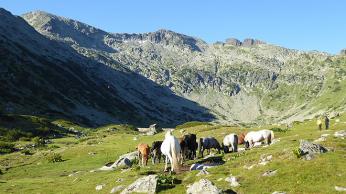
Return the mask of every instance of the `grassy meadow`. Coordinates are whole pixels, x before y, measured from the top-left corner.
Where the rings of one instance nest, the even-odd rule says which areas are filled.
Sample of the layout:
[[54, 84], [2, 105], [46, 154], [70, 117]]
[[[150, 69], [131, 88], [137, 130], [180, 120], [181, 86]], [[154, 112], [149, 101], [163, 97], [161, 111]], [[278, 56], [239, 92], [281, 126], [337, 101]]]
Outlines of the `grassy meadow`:
[[[294, 124], [292, 128], [276, 133], [274, 137], [281, 140], [267, 147], [254, 148], [248, 151], [237, 153], [221, 154], [225, 164], [211, 168], [207, 170], [210, 174], [206, 175], [196, 176], [199, 171], [188, 171], [173, 175], [178, 181], [171, 185], [158, 187], [158, 193], [185, 193], [188, 185], [202, 178], [206, 178], [213, 182], [216, 186], [225, 190], [231, 189], [238, 193], [271, 193], [275, 191], [283, 191], [289, 193], [336, 193], [335, 186], [346, 187], [346, 140], [332, 136], [335, 131], [346, 129], [346, 114], [331, 120], [331, 130], [318, 131], [314, 120]], [[139, 168], [136, 164], [133, 168], [126, 170], [104, 171], [94, 171], [109, 162], [114, 162], [120, 155], [135, 150], [137, 143], [146, 143], [150, 145], [155, 140], [162, 140], [165, 133], [160, 133], [153, 136], [146, 136], [139, 134], [129, 126], [121, 125], [109, 125], [95, 129], [86, 129], [80, 126], [73, 126], [77, 129], [87, 131], [87, 135], [78, 139], [73, 136], [53, 139], [51, 143], [43, 147], [30, 148], [26, 154], [20, 151], [0, 155], [0, 193], [109, 193], [113, 187], [120, 185], [127, 186], [140, 177], [150, 174], [163, 174], [164, 163], [152, 165], [150, 159], [149, 166]], [[218, 125], [207, 123], [188, 123], [177, 127], [174, 132], [174, 136], [181, 137], [181, 128], [191, 133], [196, 133], [197, 137], [214, 136], [221, 142], [223, 137], [229, 133], [278, 127], [286, 129], [286, 126], [257, 126], [246, 128]], [[311, 161], [306, 161], [298, 158], [294, 155], [292, 150], [298, 148], [300, 139], [313, 140], [319, 138], [322, 134], [330, 134], [325, 141], [319, 143], [332, 150], [324, 154], [319, 155]], [[274, 159], [266, 165], [257, 165], [250, 169], [243, 168], [258, 163], [262, 155], [272, 155]], [[240, 187], [231, 188], [224, 178], [232, 175], [239, 178]], [[59, 153], [62, 161], [56, 162], [49, 162], [48, 158], [53, 153]], [[19, 140], [15, 142], [15, 147], [20, 147], [33, 143], [29, 140]], [[269, 170], [277, 170], [277, 174], [270, 177], [263, 177], [262, 174]], [[61, 120], [51, 122], [67, 128], [71, 123]], [[105, 185], [102, 190], [96, 192], [95, 187], [101, 184]], [[189, 165], [197, 161], [187, 161], [184, 165]]]

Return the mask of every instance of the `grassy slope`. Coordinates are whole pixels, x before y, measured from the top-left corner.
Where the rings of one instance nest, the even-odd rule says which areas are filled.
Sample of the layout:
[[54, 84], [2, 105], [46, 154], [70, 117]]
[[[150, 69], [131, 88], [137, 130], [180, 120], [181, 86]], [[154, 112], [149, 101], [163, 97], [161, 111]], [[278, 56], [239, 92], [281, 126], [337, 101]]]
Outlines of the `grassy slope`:
[[[95, 186], [99, 184], [106, 184], [103, 190], [97, 193], [109, 193], [112, 187], [119, 185], [127, 185], [150, 171], [161, 173], [163, 165], [152, 165], [139, 169], [135, 168], [125, 172], [118, 171], [106, 172], [88, 172], [99, 167], [110, 161], [114, 161], [120, 154], [134, 150], [136, 145], [140, 142], [150, 143], [154, 140], [163, 139], [163, 133], [152, 136], [141, 136], [133, 132], [125, 133], [123, 129], [118, 126], [113, 127], [118, 129], [114, 132], [106, 131], [113, 126], [108, 126], [90, 134], [84, 141], [79, 141], [71, 137], [55, 139], [53, 143], [61, 148], [53, 150], [62, 154], [64, 162], [56, 163], [48, 163], [44, 155], [50, 150], [41, 150], [30, 156], [25, 156], [18, 153], [14, 153], [0, 156], [1, 169], [4, 173], [0, 178], [0, 193], [96, 193]], [[239, 193], [271, 193], [277, 190], [285, 191], [289, 193], [335, 193], [334, 186], [346, 186], [346, 166], [345, 162], [346, 150], [346, 141], [329, 136], [322, 144], [335, 150], [319, 156], [311, 161], [305, 161], [295, 158], [291, 149], [298, 147], [300, 139], [316, 140], [323, 133], [333, 134], [335, 130], [346, 129], [346, 115], [337, 123], [332, 119], [331, 130], [320, 132], [316, 130], [315, 121], [309, 121], [296, 125], [289, 131], [285, 133], [276, 133], [276, 138], [281, 138], [280, 142], [265, 148], [256, 148], [243, 154], [227, 154], [223, 157], [227, 162], [223, 165], [208, 170], [211, 174], [203, 176], [212, 181], [219, 187], [225, 189], [229, 188], [228, 183], [223, 180], [216, 181], [220, 178], [224, 178], [232, 174], [239, 177], [241, 186], [233, 189]], [[198, 137], [213, 135], [220, 140], [227, 133], [245, 130], [232, 127], [207, 125], [192, 125], [187, 131], [197, 133]], [[182, 183], [171, 189], [160, 191], [164, 193], [185, 193], [186, 186], [201, 178], [194, 175], [199, 172], [195, 171], [176, 175], [178, 179], [182, 180]], [[273, 161], [265, 166], [257, 166], [250, 170], [244, 169], [243, 166], [258, 163], [262, 154], [273, 154]], [[261, 174], [270, 169], [278, 169], [277, 175], [270, 177], [262, 177]], [[74, 176], [67, 176], [75, 171], [82, 171]], [[115, 182], [119, 178], [124, 178], [123, 182]], [[87, 153], [96, 152], [93, 156]], [[181, 135], [176, 130], [175, 135]], [[132, 139], [138, 137], [137, 141]]]

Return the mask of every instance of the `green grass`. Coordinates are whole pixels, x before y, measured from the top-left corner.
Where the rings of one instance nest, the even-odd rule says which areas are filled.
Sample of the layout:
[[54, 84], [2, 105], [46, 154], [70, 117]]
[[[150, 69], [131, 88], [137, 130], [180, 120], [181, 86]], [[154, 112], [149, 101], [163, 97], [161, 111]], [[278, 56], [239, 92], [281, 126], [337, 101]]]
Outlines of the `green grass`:
[[[143, 136], [124, 125], [110, 125], [91, 130], [87, 137], [83, 140], [72, 137], [53, 139], [53, 144], [49, 144], [46, 148], [34, 149], [31, 155], [25, 155], [20, 152], [0, 155], [0, 169], [3, 174], [0, 177], [0, 193], [109, 193], [112, 187], [120, 185], [127, 186], [140, 177], [154, 173], [160, 175], [160, 184], [159, 193], [185, 193], [187, 185], [206, 177], [222, 189], [229, 189], [229, 183], [217, 180], [232, 175], [239, 177], [241, 186], [233, 189], [239, 193], [271, 193], [275, 191], [284, 191], [288, 193], [335, 193], [334, 186], [346, 186], [346, 144], [345, 140], [335, 138], [331, 135], [321, 144], [334, 150], [320, 155], [310, 162], [299, 159], [293, 154], [292, 150], [298, 147], [300, 139], [314, 140], [324, 133], [332, 134], [337, 130], [346, 129], [346, 114], [338, 118], [340, 122], [336, 123], [334, 119], [331, 120], [331, 129], [327, 131], [317, 131], [314, 120], [297, 123], [289, 130], [275, 133], [275, 138], [280, 138], [279, 142], [268, 147], [255, 148], [244, 153], [234, 153], [223, 155], [226, 164], [208, 170], [210, 174], [197, 177], [197, 171], [187, 172], [177, 174], [173, 177], [163, 174], [163, 164], [154, 165], [150, 163], [148, 167], [134, 168], [125, 172], [118, 171], [104, 172], [90, 172], [109, 162], [114, 161], [122, 154], [135, 150], [136, 145], [141, 142], [150, 144], [155, 140], [163, 140], [164, 133], [160, 133], [153, 136]], [[238, 133], [246, 129], [217, 125], [211, 125], [207, 123], [200, 123], [196, 125], [184, 124], [184, 129], [189, 132], [196, 133], [198, 137], [209, 136], [215, 136], [220, 142], [226, 134], [233, 132]], [[258, 163], [262, 154], [273, 154], [273, 160], [265, 166], [257, 166], [249, 170], [244, 168], [244, 165], [250, 165]], [[47, 156], [52, 153], [51, 149], [55, 153], [60, 155], [63, 161], [52, 163], [47, 160]], [[271, 177], [261, 177], [266, 170], [278, 170], [276, 175]], [[96, 192], [95, 187], [99, 184], [106, 184], [102, 191]], [[256, 130], [262, 128], [256, 126], [245, 130]], [[173, 133], [179, 137], [181, 133], [177, 130]], [[119, 178], [123, 178], [124, 182], [115, 182]], [[81, 171], [73, 176], [67, 176], [77, 171]], [[275, 126], [265, 126], [265, 128], [272, 128]], [[195, 161], [188, 161], [189, 165]], [[56, 145], [50, 149], [50, 145]], [[93, 151], [94, 155], [88, 154]], [[93, 140], [92, 144], [87, 142]]]

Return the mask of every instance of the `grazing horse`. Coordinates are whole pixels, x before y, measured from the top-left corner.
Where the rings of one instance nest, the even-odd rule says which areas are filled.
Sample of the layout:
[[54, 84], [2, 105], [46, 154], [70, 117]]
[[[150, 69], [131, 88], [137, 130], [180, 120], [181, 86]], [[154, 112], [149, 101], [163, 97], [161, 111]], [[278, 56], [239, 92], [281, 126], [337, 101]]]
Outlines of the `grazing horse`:
[[157, 160], [158, 160], [158, 163], [160, 163], [161, 157], [162, 154], [160, 149], [162, 144], [162, 141], [154, 141], [152, 144], [152, 146], [150, 150], [150, 151], [152, 158], [152, 162], [154, 165]]
[[139, 165], [145, 166], [144, 165], [144, 164], [147, 165], [148, 160], [150, 152], [150, 149], [148, 144], [141, 143], [140, 145], [139, 143], [137, 147], [138, 151], [138, 156], [139, 160], [141, 157], [141, 164], [139, 161]]
[[196, 158], [196, 152], [198, 148], [197, 138], [196, 134], [185, 134], [183, 138], [187, 147], [187, 151], [186, 156], [187, 158], [192, 160]]
[[274, 138], [274, 132], [270, 130], [265, 129], [263, 130], [256, 131], [252, 131], [248, 133], [247, 133], [244, 139], [245, 148], [249, 148], [253, 147], [255, 142], [260, 142], [265, 140], [268, 145], [272, 143], [271, 142]]
[[208, 151], [208, 156], [210, 153], [210, 149], [212, 148], [217, 149], [219, 154], [220, 154], [221, 147], [218, 141], [213, 137], [203, 137], [205, 138], [200, 138], [199, 141], [198, 145], [199, 155], [201, 155], [203, 157], [204, 150], [207, 149]]
[[183, 160], [188, 159], [192, 160], [196, 158], [196, 152], [198, 148], [198, 143], [197, 145], [196, 138], [197, 138], [196, 134], [187, 134], [183, 136], [180, 141], [180, 144], [182, 152], [182, 156]]
[[[224, 137], [222, 145], [225, 153], [233, 152], [237, 152], [238, 150], [237, 151], [238, 143], [238, 136], [236, 134], [232, 133], [228, 135], [227, 135]], [[230, 149], [231, 147], [231, 151]]]
[[179, 163], [181, 158], [180, 154], [181, 148], [178, 139], [172, 135], [172, 131], [170, 129], [167, 133], [166, 131], [164, 142], [163, 140], [160, 150], [161, 148], [162, 155], [163, 153], [166, 157], [165, 158], [165, 167], [164, 171], [167, 171], [168, 160], [170, 161], [171, 167], [171, 171], [179, 171], [180, 169]]
[[238, 145], [244, 144], [244, 139], [247, 133], [245, 132], [241, 133], [238, 137]]

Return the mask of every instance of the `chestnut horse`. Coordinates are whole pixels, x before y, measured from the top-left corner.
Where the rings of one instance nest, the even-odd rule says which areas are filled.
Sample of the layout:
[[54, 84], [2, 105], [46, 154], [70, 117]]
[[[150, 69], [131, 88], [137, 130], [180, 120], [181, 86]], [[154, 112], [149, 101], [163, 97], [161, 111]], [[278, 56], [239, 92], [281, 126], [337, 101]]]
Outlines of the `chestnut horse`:
[[148, 160], [150, 152], [150, 149], [148, 144], [141, 143], [137, 145], [138, 153], [138, 159], [141, 159], [141, 164], [139, 161], [139, 165], [145, 166], [144, 165], [144, 164], [147, 165]]

